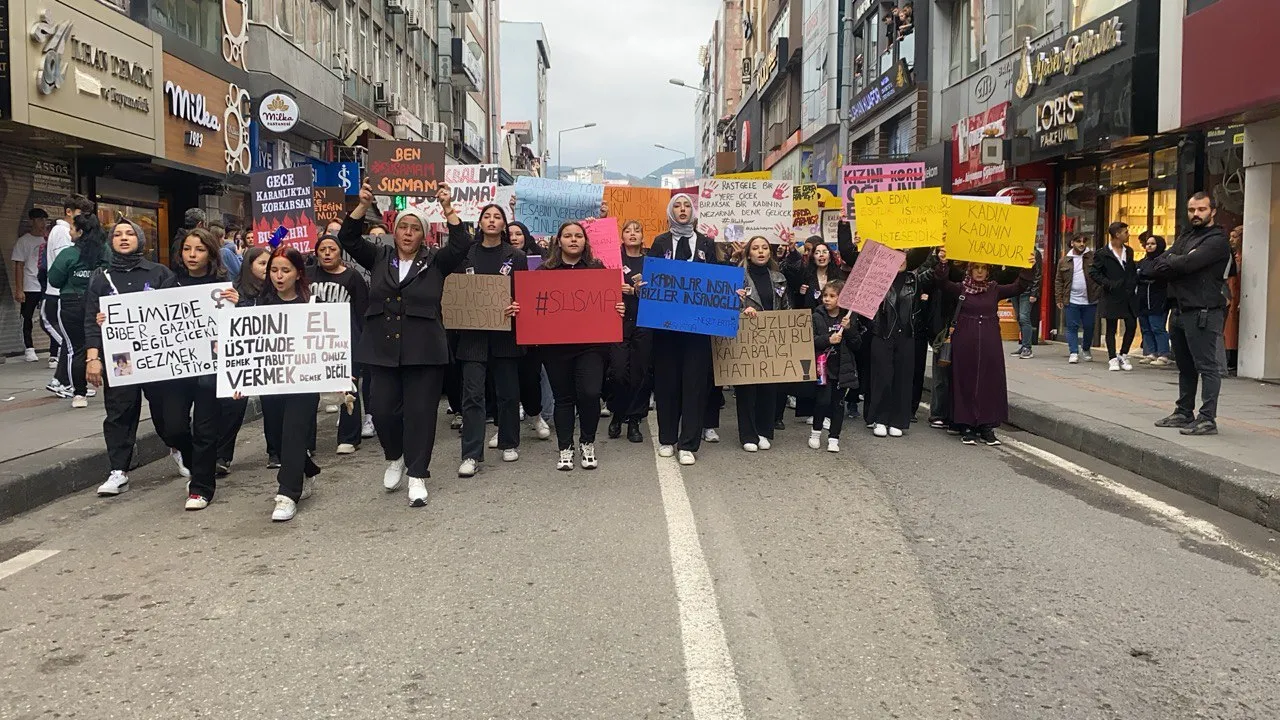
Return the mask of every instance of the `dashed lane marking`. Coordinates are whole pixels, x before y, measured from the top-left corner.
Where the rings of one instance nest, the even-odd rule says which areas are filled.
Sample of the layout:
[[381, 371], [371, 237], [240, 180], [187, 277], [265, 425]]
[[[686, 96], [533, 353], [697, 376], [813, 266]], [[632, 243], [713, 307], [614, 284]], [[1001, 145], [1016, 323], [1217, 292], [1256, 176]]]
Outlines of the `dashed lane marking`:
[[58, 554], [59, 550], [51, 550], [33, 549], [0, 563], [0, 581], [23, 570], [31, 567]]

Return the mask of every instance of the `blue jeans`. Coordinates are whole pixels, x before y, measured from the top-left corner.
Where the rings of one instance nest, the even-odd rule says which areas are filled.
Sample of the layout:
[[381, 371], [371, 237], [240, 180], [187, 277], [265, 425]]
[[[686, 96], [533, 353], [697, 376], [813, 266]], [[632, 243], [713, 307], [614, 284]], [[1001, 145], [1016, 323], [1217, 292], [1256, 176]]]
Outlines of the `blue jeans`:
[[1036, 327], [1032, 320], [1033, 305], [1031, 301], [1032, 293], [1028, 291], [1020, 295], [1012, 297], [1010, 301], [1015, 311], [1020, 330], [1020, 347], [1027, 350], [1032, 347]]
[[1079, 333], [1083, 327], [1084, 350], [1088, 351], [1093, 345], [1097, 306], [1093, 304], [1082, 305], [1078, 304], [1068, 304], [1064, 309], [1064, 320], [1066, 327], [1067, 342], [1070, 354], [1076, 354], [1080, 352]]
[[1150, 313], [1139, 313], [1138, 320], [1142, 335], [1142, 347], [1145, 355], [1153, 355], [1167, 358], [1169, 354], [1169, 335], [1167, 329], [1167, 311], [1161, 311]]

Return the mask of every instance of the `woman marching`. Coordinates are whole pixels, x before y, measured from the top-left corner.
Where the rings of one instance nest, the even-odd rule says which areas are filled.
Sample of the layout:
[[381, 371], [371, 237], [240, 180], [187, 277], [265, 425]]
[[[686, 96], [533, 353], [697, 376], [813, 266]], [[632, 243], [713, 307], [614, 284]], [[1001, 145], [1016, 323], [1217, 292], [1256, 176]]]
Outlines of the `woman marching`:
[[623, 341], [611, 348], [610, 366], [613, 385], [609, 403], [612, 416], [608, 429], [608, 436], [615, 439], [621, 436], [623, 423], [627, 426], [626, 435], [629, 442], [642, 443], [644, 438], [639, 426], [648, 415], [651, 390], [653, 339], [653, 330], [636, 326], [638, 311], [638, 291], [641, 286], [645, 257], [643, 241], [643, 227], [639, 221], [626, 222], [622, 229], [623, 299], [626, 310], [623, 323]]
[[[743, 302], [743, 316], [755, 317], [759, 311], [791, 310], [791, 298], [786, 279], [775, 258], [773, 247], [765, 237], [755, 236], [748, 241], [741, 263], [746, 270], [746, 287], [737, 291]], [[735, 388], [739, 439], [744, 451], [770, 450], [775, 430], [777, 386], [771, 383], [739, 385]], [[792, 251], [786, 256], [798, 262], [798, 255]]]
[[72, 224], [73, 245], [60, 253], [47, 271], [48, 284], [60, 289], [59, 316], [63, 339], [69, 359], [69, 372], [74, 394], [71, 406], [76, 409], [88, 407], [87, 397], [85, 329], [85, 296], [90, 279], [99, 268], [105, 268], [108, 262], [105, 233], [95, 214], [80, 214], [75, 217]]
[[[369, 287], [358, 271], [345, 264], [341, 247], [335, 235], [325, 234], [317, 240], [314, 252], [317, 263], [307, 268], [307, 275], [310, 291], [316, 302], [325, 303], [348, 303], [351, 309], [351, 333], [352, 345], [356, 344], [364, 326], [364, 317], [369, 301]], [[354, 402], [341, 404], [338, 424], [336, 453], [340, 455], [353, 454], [361, 445], [365, 402], [356, 381], [351, 392]], [[353, 376], [360, 379], [362, 372], [358, 364], [353, 364]]]
[[[219, 434], [215, 475], [220, 478], [229, 475], [235, 452], [235, 448], [249, 401], [243, 398], [219, 398]], [[251, 247], [243, 253], [240, 276], [235, 279], [233, 286], [238, 296], [236, 307], [250, 307], [255, 306], [265, 284], [271, 251], [265, 247]], [[278, 438], [267, 436], [268, 468], [279, 468], [279, 455]]]
[[384, 474], [384, 486], [390, 493], [399, 489], [407, 472], [411, 507], [425, 507], [428, 496], [426, 482], [434, 446], [439, 402], [445, 371], [451, 361], [440, 306], [446, 276], [463, 265], [473, 242], [452, 205], [449, 185], [440, 183], [436, 196], [449, 227], [449, 242], [439, 249], [425, 245], [427, 223], [421, 212], [411, 208], [401, 211], [395, 221], [393, 245], [378, 245], [362, 237], [365, 214], [375, 201], [368, 182], [363, 183], [358, 206], [346, 217], [338, 240], [349, 255], [370, 273], [370, 303], [366, 313], [365, 329], [356, 346], [354, 360], [371, 370], [370, 404], [374, 417], [376, 430], [389, 465]]
[[915, 366], [918, 311], [922, 296], [932, 286], [935, 258], [931, 256], [914, 271], [908, 271], [906, 257], [872, 320], [861, 322], [866, 328], [865, 340], [869, 342], [870, 387], [863, 392], [865, 400], [864, 414], [876, 437], [901, 437], [908, 428], [915, 409], [912, 405], [913, 377]]
[[845, 282], [838, 279], [827, 282], [821, 293], [821, 305], [812, 311], [816, 362], [818, 369], [818, 388], [808, 446], [813, 449], [821, 448], [821, 436], [824, 426], [828, 429], [827, 451], [840, 452], [839, 441], [845, 414], [844, 409], [845, 392], [858, 388], [857, 360], [854, 354], [861, 339], [853, 314], [839, 307], [838, 300]]

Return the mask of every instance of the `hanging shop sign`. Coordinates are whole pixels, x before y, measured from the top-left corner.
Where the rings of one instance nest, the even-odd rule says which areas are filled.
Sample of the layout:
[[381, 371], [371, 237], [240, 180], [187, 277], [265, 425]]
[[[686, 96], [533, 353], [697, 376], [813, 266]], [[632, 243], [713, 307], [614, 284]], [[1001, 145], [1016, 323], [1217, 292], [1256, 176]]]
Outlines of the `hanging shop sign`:
[[1078, 90], [1038, 103], [1036, 107], [1035, 144], [1038, 149], [1056, 147], [1067, 143], [1079, 141], [1080, 137], [1078, 122], [1083, 119], [1085, 108], [1085, 92]]
[[1125, 40], [1124, 24], [1118, 15], [1102, 21], [1098, 26], [1067, 37], [1061, 46], [1056, 45], [1037, 52], [1032, 49], [1031, 40], [1027, 39], [1022, 51], [1019, 76], [1014, 86], [1014, 92], [1020, 98], [1025, 98], [1051, 78], [1058, 75], [1070, 76], [1081, 66], [1090, 61], [1120, 48]]
[[857, 96], [854, 99], [850, 112], [850, 121], [854, 126], [871, 113], [904, 94], [904, 92], [914, 85], [914, 77], [904, 61], [898, 60], [890, 70], [883, 74]]
[[1008, 167], [1005, 163], [994, 165], [984, 165], [981, 158], [981, 143], [984, 138], [995, 138], [1002, 139], [1007, 137], [1007, 120], [1010, 103], [1006, 102], [994, 106], [984, 112], [964, 118], [956, 125], [952, 126], [953, 159], [952, 188], [953, 192], [964, 192], [1006, 179]]
[[276, 133], [285, 133], [292, 129], [296, 124], [299, 118], [300, 110], [297, 100], [291, 95], [281, 91], [266, 94], [259, 103], [258, 118], [264, 129]]

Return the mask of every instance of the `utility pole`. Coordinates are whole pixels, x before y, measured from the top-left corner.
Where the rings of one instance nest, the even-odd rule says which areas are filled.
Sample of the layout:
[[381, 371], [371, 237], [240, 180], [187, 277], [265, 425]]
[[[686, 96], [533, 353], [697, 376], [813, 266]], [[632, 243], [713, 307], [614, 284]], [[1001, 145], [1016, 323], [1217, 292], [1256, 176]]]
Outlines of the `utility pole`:
[[839, 144], [837, 156], [837, 169], [846, 163], [846, 155], [849, 151], [850, 133], [849, 122], [852, 106], [854, 62], [855, 51], [853, 47], [854, 9], [855, 0], [845, 0], [845, 5], [838, 46], [843, 46], [843, 62], [839, 109]]

